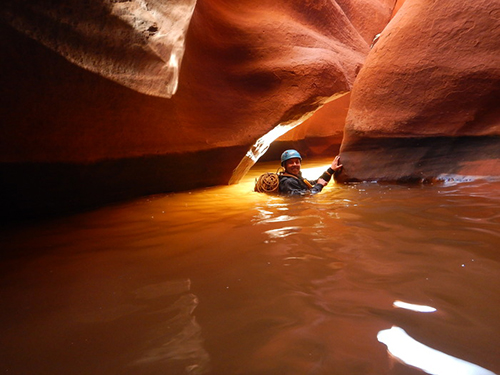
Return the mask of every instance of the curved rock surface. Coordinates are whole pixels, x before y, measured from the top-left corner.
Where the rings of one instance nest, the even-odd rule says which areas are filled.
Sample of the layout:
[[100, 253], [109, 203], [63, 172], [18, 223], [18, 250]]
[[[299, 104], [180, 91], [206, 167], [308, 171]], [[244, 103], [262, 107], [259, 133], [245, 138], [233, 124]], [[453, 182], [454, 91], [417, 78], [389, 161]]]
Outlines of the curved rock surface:
[[167, 2], [157, 1], [105, 1], [91, 0], [87, 1], [69, 0], [59, 4], [50, 1], [6, 0], [3, 5], [0, 14], [2, 20], [21, 33], [33, 39], [78, 66], [142, 93], [162, 97], [171, 97], [177, 89], [178, 72], [184, 50], [185, 35], [197, 0], [171, 0]]
[[349, 106], [350, 95], [349, 93], [327, 103], [301, 124], [278, 138], [271, 145], [269, 149], [261, 159], [267, 161], [279, 159], [283, 150], [291, 148], [300, 150], [301, 155], [308, 157], [315, 156], [338, 155], [342, 139], [345, 122]]
[[337, 2], [341, 7], [344, 12], [368, 44], [371, 44], [376, 35], [381, 32], [380, 25], [386, 25], [393, 13], [397, 1], [393, 0], [380, 0], [376, 1], [370, 0], [337, 0]]
[[[348, 2], [287, 0], [259, 1], [199, 0], [193, 13], [191, 0], [168, 2], [157, 0], [133, 1], [94, 0], [62, 3], [50, 1], [7, 0], [0, 11], [0, 47], [4, 57], [0, 62], [2, 93], [2, 125], [0, 141], [0, 166], [4, 184], [1, 191], [3, 213], [20, 215], [93, 205], [143, 194], [179, 190], [225, 183], [246, 151], [256, 140], [279, 124], [290, 124], [302, 119], [332, 97], [349, 91], [369, 49], [368, 44], [361, 35], [383, 28], [388, 20], [378, 17], [358, 31], [352, 21], [366, 10], [360, 9], [354, 18], [355, 0], [348, 18], [345, 11]], [[178, 83], [173, 78], [171, 56], [181, 54], [174, 43], [181, 41], [185, 46]], [[372, 0], [374, 4], [387, 4], [381, 11], [385, 16], [393, 8], [384, 1]]]
[[434, 178], [442, 174], [500, 175], [500, 82], [500, 3], [487, 1], [459, 2], [448, 0], [407, 0], [386, 28], [368, 56], [353, 88], [351, 104], [346, 121], [345, 134], [341, 151], [345, 170], [342, 178], [363, 180], [380, 179], [390, 180]]

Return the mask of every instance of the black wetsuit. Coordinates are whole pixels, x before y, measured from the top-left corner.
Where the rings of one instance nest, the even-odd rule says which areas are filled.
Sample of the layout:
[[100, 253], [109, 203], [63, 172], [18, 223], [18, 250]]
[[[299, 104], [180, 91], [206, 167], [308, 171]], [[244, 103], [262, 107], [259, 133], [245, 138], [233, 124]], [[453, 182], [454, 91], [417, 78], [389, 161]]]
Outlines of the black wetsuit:
[[[312, 188], [308, 186], [301, 174], [297, 177], [290, 174], [284, 173], [279, 174], [279, 193], [282, 195], [298, 195], [317, 194], [323, 189], [323, 185], [317, 183], [317, 180], [307, 180], [312, 187]], [[319, 177], [328, 182], [331, 178], [334, 173], [333, 169], [329, 168]]]

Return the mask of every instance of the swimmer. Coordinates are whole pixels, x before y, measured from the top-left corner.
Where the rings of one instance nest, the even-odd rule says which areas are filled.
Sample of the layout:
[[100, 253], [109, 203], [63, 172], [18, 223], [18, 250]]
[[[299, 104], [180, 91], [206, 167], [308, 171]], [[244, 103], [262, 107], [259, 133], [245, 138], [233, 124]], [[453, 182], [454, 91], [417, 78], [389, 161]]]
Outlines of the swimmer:
[[340, 164], [340, 157], [336, 156], [332, 162], [331, 166], [316, 180], [308, 180], [302, 177], [301, 168], [301, 164], [302, 158], [298, 151], [291, 149], [283, 152], [281, 156], [281, 164], [284, 170], [279, 173], [279, 193], [282, 195], [302, 195], [319, 193], [328, 183], [332, 177], [338, 176], [342, 169], [342, 164]]

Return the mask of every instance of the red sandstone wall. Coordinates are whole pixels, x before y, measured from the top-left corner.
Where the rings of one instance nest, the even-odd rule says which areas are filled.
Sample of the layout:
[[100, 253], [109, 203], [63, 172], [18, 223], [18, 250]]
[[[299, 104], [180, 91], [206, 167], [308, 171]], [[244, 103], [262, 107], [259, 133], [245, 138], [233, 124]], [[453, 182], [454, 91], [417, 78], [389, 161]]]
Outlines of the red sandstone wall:
[[315, 138], [313, 137], [325, 138], [335, 136], [342, 136], [346, 118], [349, 107], [350, 97], [350, 93], [348, 93], [326, 104], [314, 113], [314, 115], [308, 119], [302, 124], [280, 137], [278, 140], [283, 141], [287, 141], [304, 139], [308, 137]]
[[[369, 17], [361, 2], [347, 2], [287, 0], [259, 1], [199, 0], [189, 24], [177, 91], [170, 99], [161, 84], [172, 86], [172, 73], [165, 64], [175, 49], [164, 38], [168, 33], [169, 5], [181, 8], [191, 1], [164, 2], [159, 0], [119, 2], [109, 0], [69, 1], [63, 4], [46, 0], [6, 0], [0, 11], [1, 87], [1, 110], [0, 164], [3, 179], [9, 182], [1, 193], [8, 207], [4, 211], [19, 209], [18, 204], [28, 210], [42, 201], [51, 207], [60, 204], [79, 205], [80, 201], [87, 202], [116, 200], [136, 194], [178, 190], [227, 182], [233, 169], [250, 146], [261, 136], [278, 124], [296, 121], [335, 95], [349, 91], [368, 51], [367, 36], [384, 27], [392, 8], [386, 1], [372, 1]], [[375, 11], [380, 13], [369, 22]]]
[[272, 144], [269, 150], [262, 158], [262, 160], [278, 160], [284, 149], [292, 148], [299, 149], [301, 153], [306, 156], [330, 156], [338, 154], [342, 140], [344, 127], [349, 105], [350, 97], [350, 93], [348, 93], [327, 103], [301, 124], [280, 137]]
[[400, 9], [405, 2], [405, 0], [396, 0], [396, 1], [393, 11], [392, 16], [395, 16], [396, 14]]
[[383, 27], [387, 24], [391, 17], [395, 4], [395, 0], [380, 0], [376, 1], [370, 0], [337, 0], [338, 5], [339, 4], [346, 15], [351, 21], [365, 41], [370, 45], [375, 36], [382, 31]]
[[498, 41], [500, 37], [500, 6], [498, 2], [482, 1], [467, 2], [420, 0], [407, 0], [385, 30], [369, 55], [355, 83], [345, 129], [342, 154], [346, 178], [371, 179], [429, 178], [444, 173], [494, 175], [500, 175], [500, 147], [498, 139], [500, 132], [499, 80], [500, 76], [500, 58]]
[[[350, 100], [350, 93], [349, 93], [326, 104], [303, 123], [276, 140], [278, 144], [271, 147], [271, 151], [277, 148], [282, 149], [286, 147], [297, 147], [309, 155], [328, 155], [339, 150]], [[364, 39], [370, 45], [400, 8], [405, 0], [385, 0], [380, 1], [362, 0], [340, 0], [336, 2], [341, 6], [343, 12], [350, 20]], [[268, 157], [280, 156], [278, 150]]]
[[[13, 0], [12, 11], [23, 12], [26, 24], [33, 20], [32, 30], [23, 34], [9, 25], [4, 27], [2, 50], [7, 52], [8, 60], [3, 62], [3, 70], [8, 72], [2, 83], [10, 93], [1, 99], [6, 103], [3, 115], [10, 120], [4, 126], [0, 159], [8, 162], [39, 161], [89, 162], [101, 159], [205, 150], [222, 147], [247, 146], [280, 122], [292, 121], [321, 104], [323, 100], [339, 92], [349, 91], [368, 50], [366, 43], [336, 3], [324, 0], [311, 3], [299, 1], [240, 1], [204, 0], [198, 2], [190, 25], [177, 94], [170, 99], [141, 94], [152, 90], [147, 68], [151, 66], [153, 71], [159, 71], [158, 54], [149, 51], [154, 47], [143, 36], [144, 30], [135, 30], [118, 22], [105, 3], [93, 0], [93, 16], [103, 17], [105, 21], [92, 23], [96, 28], [80, 28], [89, 15], [49, 9], [54, 3], [45, 3], [49, 17], [35, 16], [28, 5]], [[78, 55], [71, 47], [45, 48], [48, 43], [36, 43], [49, 37], [36, 32], [37, 28], [50, 27], [55, 40], [68, 30], [78, 36]], [[111, 69], [119, 63], [126, 65], [125, 72], [138, 75], [133, 84], [118, 80], [109, 81], [105, 64], [107, 60]], [[105, 54], [105, 60], [93, 65], [94, 74], [86, 68], [91, 63], [71, 64], [66, 57], [73, 54], [82, 60]], [[75, 28], [69, 22], [58, 24], [54, 18], [62, 15], [75, 18]], [[61, 37], [61, 43], [72, 43], [71, 37]], [[138, 41], [141, 48], [133, 48]], [[131, 66], [136, 61], [136, 72]]]

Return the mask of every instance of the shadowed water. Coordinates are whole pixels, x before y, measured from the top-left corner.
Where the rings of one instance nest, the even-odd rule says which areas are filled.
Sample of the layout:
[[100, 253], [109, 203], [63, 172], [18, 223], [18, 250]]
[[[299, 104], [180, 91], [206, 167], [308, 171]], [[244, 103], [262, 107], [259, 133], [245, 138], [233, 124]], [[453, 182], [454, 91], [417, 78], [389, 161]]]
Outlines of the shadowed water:
[[[0, 372], [7, 374], [215, 374], [273, 375], [278, 374], [408, 374], [435, 373], [425, 361], [433, 356], [425, 354], [410, 362], [400, 351], [404, 349], [403, 333], [429, 348], [475, 366], [468, 374], [500, 374], [500, 181], [468, 180], [426, 185], [384, 185], [378, 184], [330, 185], [319, 195], [297, 199], [271, 196], [252, 192], [254, 177], [277, 168], [275, 164], [259, 164], [240, 184], [146, 198], [62, 219], [1, 231], [0, 246], [4, 255], [1, 265]], [[328, 165], [326, 160], [305, 162], [305, 167]], [[460, 373], [448, 365], [449, 374]], [[412, 310], [418, 304], [424, 312]]]

